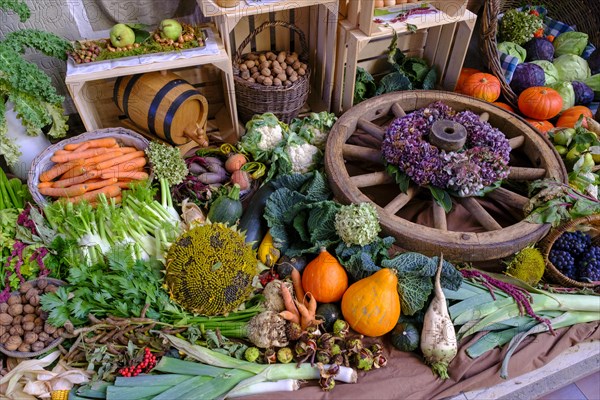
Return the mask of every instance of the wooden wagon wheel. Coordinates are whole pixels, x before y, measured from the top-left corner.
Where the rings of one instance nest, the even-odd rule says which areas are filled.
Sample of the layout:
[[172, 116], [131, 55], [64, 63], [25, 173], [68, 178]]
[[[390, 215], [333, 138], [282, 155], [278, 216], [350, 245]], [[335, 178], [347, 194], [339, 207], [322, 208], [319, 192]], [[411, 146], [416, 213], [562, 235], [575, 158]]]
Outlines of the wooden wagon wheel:
[[[388, 94], [365, 101], [346, 112], [335, 124], [329, 136], [325, 157], [325, 166], [329, 181], [336, 197], [342, 203], [371, 202], [376, 206], [384, 233], [395, 237], [399, 246], [405, 249], [431, 255], [442, 253], [450, 260], [471, 262], [493, 260], [508, 256], [545, 236], [550, 228], [549, 224], [534, 224], [524, 221], [523, 207], [528, 202], [527, 191], [522, 188], [526, 182], [542, 178], [552, 178], [562, 182], [567, 182], [567, 174], [563, 163], [549, 141], [532, 128], [521, 118], [489, 103], [463, 95], [437, 91], [408, 91]], [[509, 140], [511, 148], [511, 170], [508, 178], [501, 187], [489, 193], [484, 197], [453, 198], [453, 209], [461, 207], [469, 213], [479, 227], [471, 231], [453, 231], [446, 213], [431, 197], [428, 190], [411, 185], [407, 193], [401, 193], [398, 186], [384, 168], [380, 147], [387, 125], [395, 118], [428, 105], [436, 101], [442, 101], [457, 111], [470, 110], [488, 119], [491, 125], [501, 130]], [[411, 221], [402, 216], [403, 210], [410, 206], [420, 206], [425, 203], [432, 220], [428, 225]], [[502, 221], [490, 211], [491, 205], [500, 208], [514, 219], [508, 222]]]

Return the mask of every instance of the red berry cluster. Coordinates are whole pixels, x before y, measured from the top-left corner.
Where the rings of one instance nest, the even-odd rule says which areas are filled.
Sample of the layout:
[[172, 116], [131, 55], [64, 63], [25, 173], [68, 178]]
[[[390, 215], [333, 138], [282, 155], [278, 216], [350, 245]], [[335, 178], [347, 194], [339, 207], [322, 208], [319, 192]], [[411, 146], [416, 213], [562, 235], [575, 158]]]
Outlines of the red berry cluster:
[[270, 282], [276, 279], [279, 279], [279, 274], [272, 269], [263, 273], [259, 276], [259, 280], [262, 286], [264, 287]]
[[142, 361], [137, 364], [131, 365], [127, 367], [120, 368], [118, 371], [119, 374], [124, 377], [133, 377], [138, 375], [143, 372], [143, 373], [147, 373], [151, 371], [155, 367], [157, 362], [157, 358], [151, 353], [150, 349], [146, 347], [144, 350], [144, 355]]

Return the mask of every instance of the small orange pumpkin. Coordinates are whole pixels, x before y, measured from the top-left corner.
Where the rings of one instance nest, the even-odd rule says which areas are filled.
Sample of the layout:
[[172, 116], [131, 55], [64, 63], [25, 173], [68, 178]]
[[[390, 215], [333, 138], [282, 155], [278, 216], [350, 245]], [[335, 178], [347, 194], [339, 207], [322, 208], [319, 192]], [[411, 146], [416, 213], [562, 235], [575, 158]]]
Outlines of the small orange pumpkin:
[[556, 116], [561, 110], [563, 102], [562, 98], [556, 90], [546, 87], [538, 86], [525, 89], [518, 97], [518, 106], [520, 111], [527, 117], [537, 120], [547, 120]]
[[[556, 127], [564, 127], [573, 128], [581, 115], [583, 115], [586, 117], [593, 118], [593, 114], [590, 109], [584, 106], [575, 106], [565, 110], [561, 113], [557, 122], [556, 123]], [[584, 117], [582, 126], [587, 128], [587, 122]]]
[[459, 93], [463, 93], [462, 90], [465, 80], [473, 74], [482, 72], [478, 70], [473, 68], [467, 68], [469, 67], [465, 68], [462, 68], [460, 73], [458, 79], [455, 89], [455, 92]]
[[502, 102], [495, 102], [491, 103], [510, 112], [515, 112], [514, 108], [509, 105], [509, 104]]
[[526, 121], [530, 123], [534, 128], [543, 133], [545, 133], [554, 128], [553, 124], [546, 120], [541, 121], [537, 120], [531, 119], [526, 118]]
[[353, 284], [346, 290], [341, 303], [342, 314], [352, 329], [361, 334], [373, 337], [384, 335], [392, 330], [396, 325], [401, 312], [400, 305], [400, 300], [397, 289], [398, 280], [395, 272], [388, 268], [382, 268], [374, 274], [358, 281]]
[[495, 76], [486, 73], [478, 72], [466, 78], [462, 87], [462, 93], [477, 98], [490, 102], [494, 102], [500, 97], [501, 91], [500, 81]]
[[346, 271], [336, 258], [329, 253], [325, 248], [321, 248], [320, 254], [307, 265], [302, 275], [302, 286], [305, 292], [310, 292], [319, 303], [331, 303], [341, 300], [348, 286], [348, 277]]

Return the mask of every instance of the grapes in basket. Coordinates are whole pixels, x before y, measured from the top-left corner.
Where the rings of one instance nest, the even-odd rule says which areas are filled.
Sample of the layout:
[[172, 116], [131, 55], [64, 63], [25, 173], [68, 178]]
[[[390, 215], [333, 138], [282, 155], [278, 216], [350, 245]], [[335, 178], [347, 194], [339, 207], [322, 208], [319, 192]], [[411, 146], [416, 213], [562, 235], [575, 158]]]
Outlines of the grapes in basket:
[[592, 237], [587, 233], [579, 231], [574, 232], [565, 232], [558, 238], [552, 247], [549, 255], [549, 259], [556, 268], [563, 274], [569, 278], [579, 281], [600, 281], [600, 246], [592, 245]]

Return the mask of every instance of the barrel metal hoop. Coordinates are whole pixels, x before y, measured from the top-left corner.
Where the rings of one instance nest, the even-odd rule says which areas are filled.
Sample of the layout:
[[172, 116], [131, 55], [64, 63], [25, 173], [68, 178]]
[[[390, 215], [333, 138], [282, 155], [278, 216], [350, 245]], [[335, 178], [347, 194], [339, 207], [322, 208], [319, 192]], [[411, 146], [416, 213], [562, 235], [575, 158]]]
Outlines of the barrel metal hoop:
[[186, 84], [186, 81], [178, 78], [179, 79], [174, 79], [168, 82], [159, 90], [154, 98], [151, 103], [148, 113], [147, 123], [149, 131], [152, 135], [157, 135], [155, 128], [155, 124], [156, 114], [161, 103], [164, 98], [173, 88], [182, 84]]
[[129, 97], [134, 85], [136, 84], [139, 79], [144, 75], [142, 74], [139, 74], [132, 76], [130, 80], [128, 81], [123, 94], [123, 111], [126, 116], [129, 117], [128, 109], [129, 107]]
[[174, 116], [176, 112], [179, 108], [181, 104], [189, 98], [200, 93], [196, 90], [192, 89], [184, 92], [179, 95], [172, 103], [168, 110], [164, 120], [164, 133], [165, 137], [169, 142], [174, 143], [171, 136], [171, 126]]
[[123, 80], [124, 76], [119, 76], [116, 80], [113, 89], [113, 100], [117, 107], [122, 110], [122, 105], [119, 105], [118, 99], [118, 95], [119, 89]]

